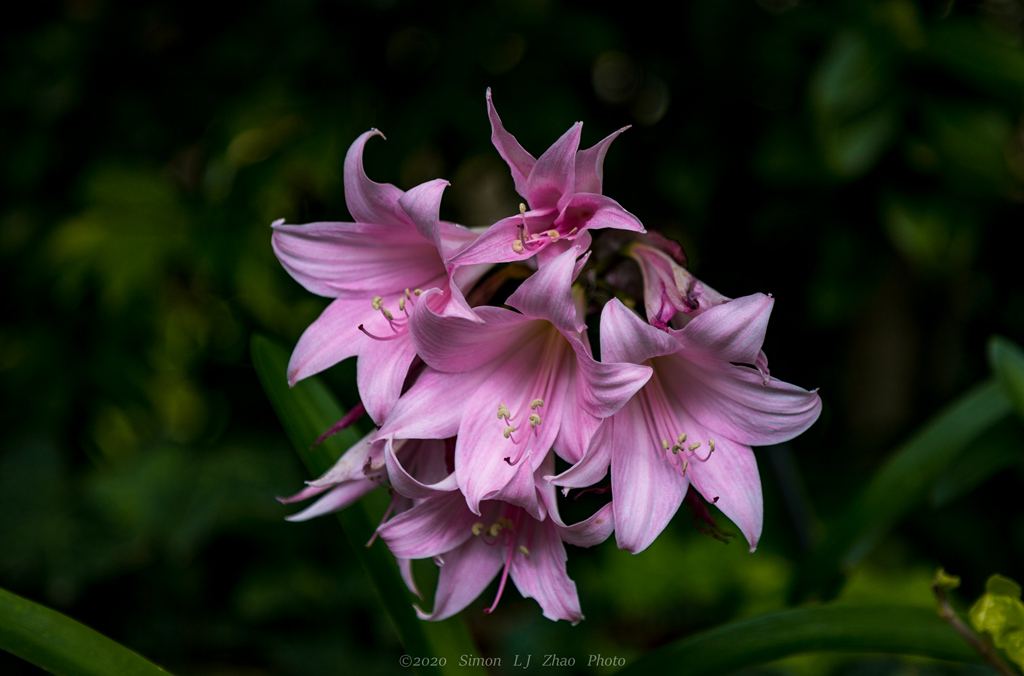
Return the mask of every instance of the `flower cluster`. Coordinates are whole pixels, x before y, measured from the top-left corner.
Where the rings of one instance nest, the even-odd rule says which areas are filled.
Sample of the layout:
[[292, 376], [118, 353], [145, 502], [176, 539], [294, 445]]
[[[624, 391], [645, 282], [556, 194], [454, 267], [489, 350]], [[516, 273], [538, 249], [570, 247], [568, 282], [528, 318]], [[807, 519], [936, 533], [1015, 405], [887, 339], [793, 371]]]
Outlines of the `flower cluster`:
[[[410, 561], [430, 557], [441, 567], [432, 611], [417, 610], [424, 619], [441, 620], [463, 610], [500, 574], [496, 605], [509, 576], [522, 594], [536, 599], [548, 619], [582, 620], [576, 586], [567, 575], [565, 543], [587, 547], [603, 542], [614, 532], [618, 547], [637, 553], [651, 545], [685, 499], [707, 514], [697, 496], [715, 505], [738, 526], [754, 551], [762, 528], [762, 490], [751, 446], [785, 442], [808, 428], [821, 412], [818, 395], [770, 377], [762, 345], [773, 300], [763, 293], [729, 300], [690, 275], [679, 246], [645, 229], [638, 219], [602, 192], [604, 156], [619, 130], [587, 150], [579, 150], [582, 123], [577, 123], [536, 159], [503, 127], [488, 90], [487, 103], [494, 146], [507, 163], [523, 203], [517, 212], [483, 229], [468, 229], [439, 219], [439, 206], [447, 181], [435, 180], [406, 191], [370, 180], [363, 171], [364, 146], [378, 131], [365, 132], [350, 148], [344, 166], [345, 195], [354, 223], [273, 224], [273, 247], [284, 268], [309, 291], [334, 299], [298, 341], [287, 371], [291, 384], [355, 355], [360, 401], [377, 428], [342, 456], [331, 470], [285, 502], [318, 499], [291, 520], [302, 520], [344, 508], [380, 485], [391, 491], [392, 505], [377, 532], [398, 560], [409, 588], [416, 592]], [[633, 261], [646, 319], [633, 310], [627, 293], [607, 294], [600, 316], [600, 359], [595, 358], [587, 333], [587, 310], [614, 281], [597, 283], [593, 265], [586, 273], [593, 230], [626, 230], [615, 255]], [[610, 472], [610, 500], [587, 520], [567, 525], [559, 515], [557, 493], [599, 485]], [[498, 306], [494, 297], [504, 281], [526, 278]], [[556, 455], [567, 469], [556, 473]]]

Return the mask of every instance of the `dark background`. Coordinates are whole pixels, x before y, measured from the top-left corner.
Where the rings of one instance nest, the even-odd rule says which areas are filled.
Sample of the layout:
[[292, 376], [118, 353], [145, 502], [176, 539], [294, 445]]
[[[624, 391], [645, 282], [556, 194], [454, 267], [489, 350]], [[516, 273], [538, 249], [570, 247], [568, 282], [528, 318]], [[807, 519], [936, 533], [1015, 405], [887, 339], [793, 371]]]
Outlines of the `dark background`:
[[[985, 344], [993, 333], [1024, 341], [1024, 291], [1019, 237], [1024, 196], [1022, 4], [1015, 0], [977, 2], [714, 0], [675, 3], [670, 12], [646, 4], [544, 1], [459, 3], [290, 1], [241, 3], [70, 1], [27, 3], [0, 24], [0, 275], [4, 297], [0, 336], [0, 585], [80, 620], [181, 675], [392, 673], [402, 650], [333, 518], [289, 525], [275, 495], [293, 493], [307, 478], [259, 386], [248, 356], [249, 335], [259, 330], [290, 347], [327, 301], [308, 294], [283, 272], [269, 247], [271, 221], [346, 220], [341, 167], [349, 143], [371, 126], [388, 135], [366, 149], [367, 173], [405, 189], [438, 176], [450, 180], [441, 215], [468, 225], [484, 225], [517, 210], [508, 169], [491, 145], [483, 92], [490, 86], [507, 129], [537, 156], [576, 120], [584, 120], [584, 147], [631, 123], [606, 157], [605, 192], [652, 228], [682, 241], [695, 274], [728, 296], [770, 291], [777, 300], [765, 347], [774, 376], [822, 392], [824, 414], [809, 432], [785, 447], [760, 451], [767, 525], [757, 554], [696, 534], [685, 509], [653, 548], [635, 557], [605, 546], [569, 554], [587, 620], [575, 628], [543, 619], [535, 603], [508, 592], [495, 615], [483, 615], [494, 588], [464, 613], [485, 657], [548, 652], [617, 655], [631, 661], [659, 644], [732, 619], [782, 608], [805, 550], [901, 440], [946, 403], [988, 375]], [[923, 507], [850, 576], [841, 598], [929, 605], [929, 579], [938, 564], [964, 577], [963, 598], [975, 598], [992, 572], [1024, 578], [1021, 428], [1012, 421], [1000, 427], [1003, 452], [977, 459], [998, 469], [979, 473], [971, 452]], [[797, 658], [764, 669], [797, 674], [960, 673], [950, 666], [835, 656]], [[326, 373], [340, 398], [355, 403], [353, 363]], [[36, 673], [35, 667], [0, 653], [0, 673]]]

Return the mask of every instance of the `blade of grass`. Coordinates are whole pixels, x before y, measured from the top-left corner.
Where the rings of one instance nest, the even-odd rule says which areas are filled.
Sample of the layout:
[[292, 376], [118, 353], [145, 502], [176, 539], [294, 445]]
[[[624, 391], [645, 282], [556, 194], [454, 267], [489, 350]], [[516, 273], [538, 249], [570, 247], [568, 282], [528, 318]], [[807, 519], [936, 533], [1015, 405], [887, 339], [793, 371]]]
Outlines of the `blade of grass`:
[[96, 631], [58, 612], [0, 588], [0, 649], [9, 652], [51, 673], [66, 676], [105, 676], [112, 674], [127, 676], [167, 676], [168, 672]]
[[782, 611], [732, 623], [692, 636], [657, 650], [618, 671], [616, 676], [637, 676], [671, 673], [677, 676], [718, 676], [793, 655], [812, 652], [854, 652], [887, 653], [975, 663], [981, 660], [934, 611], [924, 608], [893, 606], [817, 606]]
[[[367, 547], [377, 525], [361, 501], [337, 513], [343, 530], [362, 566], [368, 575], [407, 654], [414, 658], [425, 658], [428, 663], [418, 668], [421, 674], [449, 673], [484, 674], [483, 668], [459, 667], [457, 656], [464, 654], [479, 654], [464, 623], [458, 616], [439, 623], [426, 623], [419, 620], [412, 607], [413, 599], [401, 578], [395, 560], [381, 543]], [[318, 378], [308, 378], [289, 388], [286, 376], [288, 352], [262, 335], [253, 334], [250, 347], [253, 363], [262, 385], [297, 452], [313, 476], [318, 476], [331, 467], [337, 458], [361, 437], [352, 427], [329, 438], [316, 447], [310, 447], [316, 439], [342, 417], [344, 412], [326, 386]], [[435, 663], [431, 658], [445, 658], [445, 664]]]

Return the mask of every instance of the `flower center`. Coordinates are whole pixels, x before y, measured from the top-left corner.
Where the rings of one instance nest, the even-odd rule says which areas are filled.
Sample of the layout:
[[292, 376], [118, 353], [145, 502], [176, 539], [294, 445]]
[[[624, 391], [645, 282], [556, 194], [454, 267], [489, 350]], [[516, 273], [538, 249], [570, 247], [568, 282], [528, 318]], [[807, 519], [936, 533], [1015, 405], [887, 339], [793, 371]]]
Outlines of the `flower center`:
[[[494, 601], [484, 612], [491, 613], [496, 608], [505, 587], [510, 569], [513, 555], [517, 552], [527, 557], [531, 556], [529, 548], [532, 544], [532, 520], [521, 507], [505, 504], [502, 510], [502, 515], [497, 517], [494, 522], [488, 525], [483, 522], [477, 522], [472, 527], [473, 535], [482, 538], [486, 545], [504, 547], [506, 550], [505, 561], [499, 588]], [[525, 534], [527, 542], [516, 546], [520, 534]]]
[[419, 287], [411, 292], [407, 287], [398, 299], [398, 318], [385, 306], [382, 296], [375, 296], [370, 303], [373, 309], [379, 311], [387, 322], [392, 335], [380, 336], [376, 335], [367, 330], [363, 324], [359, 325], [358, 329], [373, 340], [387, 341], [400, 337], [408, 332], [409, 310], [423, 292]]
[[574, 226], [570, 229], [558, 226], [535, 233], [531, 233], [527, 224], [526, 215], [526, 204], [520, 203], [520, 211], [522, 222], [518, 229], [518, 234], [512, 241], [512, 248], [517, 253], [522, 253], [528, 249], [536, 250], [551, 242], [555, 241], [562, 237], [569, 237], [575, 234], [578, 228]]

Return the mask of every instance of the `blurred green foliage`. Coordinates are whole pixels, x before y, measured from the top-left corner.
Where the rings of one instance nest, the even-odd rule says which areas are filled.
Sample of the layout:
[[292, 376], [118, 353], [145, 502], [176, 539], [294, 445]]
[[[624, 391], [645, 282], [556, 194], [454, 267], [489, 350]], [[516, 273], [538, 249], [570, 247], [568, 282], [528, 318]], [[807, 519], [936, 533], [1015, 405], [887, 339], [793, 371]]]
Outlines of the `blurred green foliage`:
[[[407, 188], [438, 175], [450, 180], [442, 215], [475, 226], [514, 213], [518, 202], [506, 168], [490, 145], [483, 90], [491, 85], [502, 119], [527, 149], [539, 154], [575, 120], [585, 120], [584, 145], [632, 123], [608, 154], [604, 190], [645, 223], [683, 242], [695, 273], [728, 296], [770, 291], [778, 300], [766, 348], [774, 374], [805, 387], [820, 387], [826, 410], [808, 435], [759, 454], [766, 497], [766, 532], [754, 556], [697, 535], [683, 514], [652, 549], [634, 558], [609, 546], [569, 554], [587, 620], [576, 628], [542, 619], [534, 603], [505, 596], [499, 613], [483, 615], [484, 599], [466, 610], [483, 655], [612, 653], [633, 660], [659, 644], [741, 617], [783, 608], [807, 553], [898, 444], [939, 408], [987, 376], [986, 341], [993, 334], [1024, 340], [1024, 296], [1017, 245], [1024, 197], [1024, 12], [1019, 1], [698, 0], [669, 8], [543, 0], [440, 4], [393, 0], [220, 3], [66, 0], [28, 5], [0, 25], [0, 267], [6, 298], [0, 328], [0, 585], [68, 614], [180, 674], [320, 674], [393, 672], [401, 649], [336, 524], [328, 519], [289, 525], [273, 496], [297, 491], [305, 475], [253, 374], [246, 348], [253, 329], [291, 345], [326, 302], [308, 295], [280, 269], [269, 246], [270, 221], [346, 220], [340, 163], [351, 140], [372, 126], [389, 137], [366, 152], [369, 176]], [[1018, 506], [1024, 463], [1019, 421], [994, 426], [932, 488], [930, 504], [916, 507], [849, 577], [840, 596], [918, 604], [924, 572], [941, 563], [964, 578], [964, 598], [976, 598], [989, 574], [1024, 568], [1024, 512]], [[857, 659], [769, 666], [770, 673], [907, 673], [898, 661]], [[355, 403], [353, 364], [326, 373], [344, 405]], [[35, 673], [34, 668], [0, 653], [0, 673]], [[950, 673], [951, 667], [928, 665], [918, 673]]]

